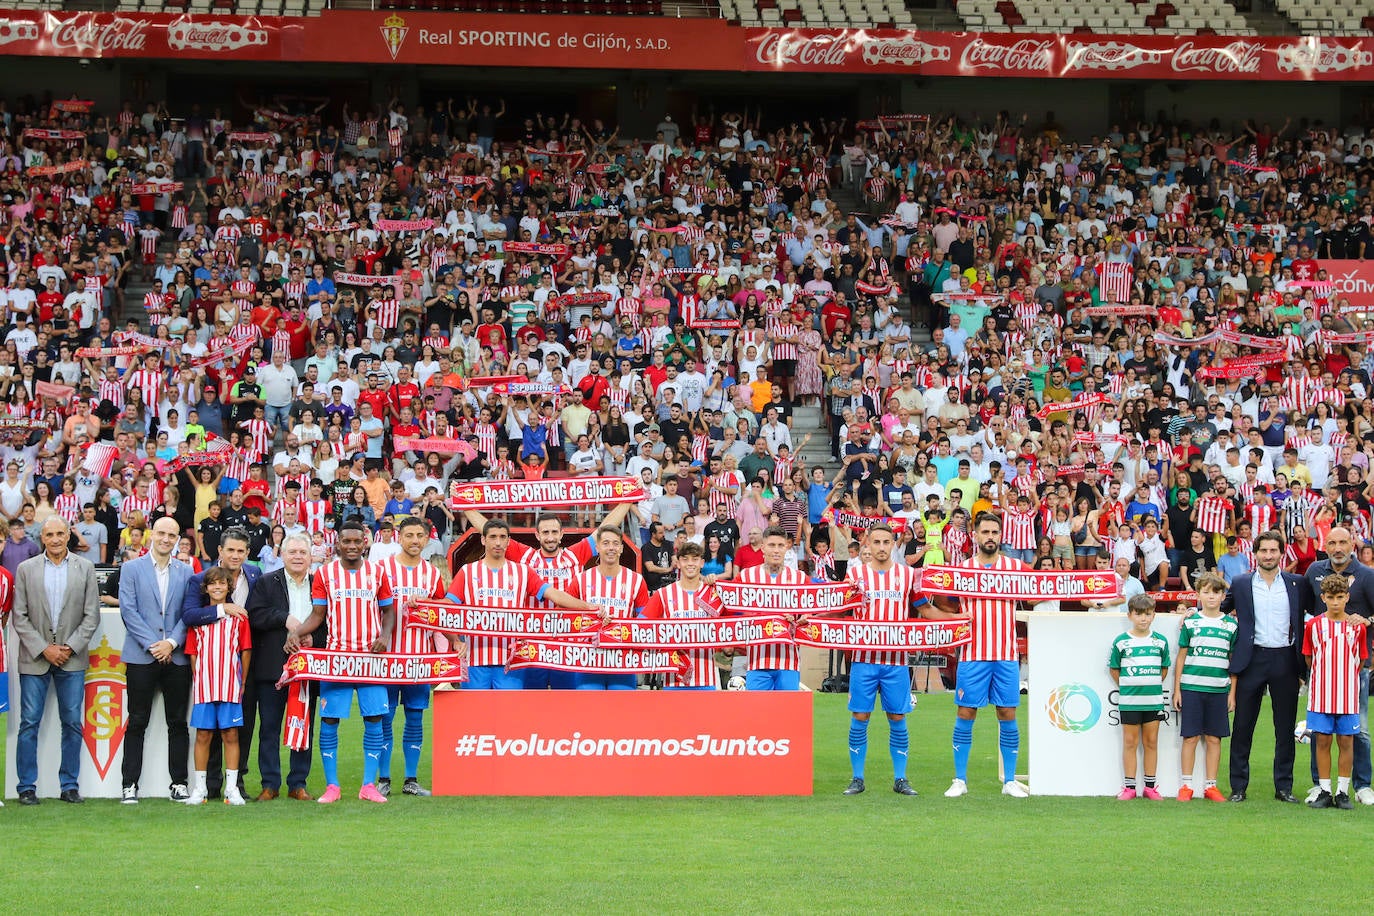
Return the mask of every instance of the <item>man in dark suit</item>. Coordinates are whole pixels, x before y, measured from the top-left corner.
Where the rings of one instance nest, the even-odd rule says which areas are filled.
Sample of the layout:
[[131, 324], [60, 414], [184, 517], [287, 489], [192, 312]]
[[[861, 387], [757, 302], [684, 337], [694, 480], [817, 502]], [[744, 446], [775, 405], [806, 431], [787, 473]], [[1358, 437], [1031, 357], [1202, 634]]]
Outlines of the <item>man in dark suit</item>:
[[1236, 705], [1230, 748], [1231, 802], [1245, 801], [1250, 777], [1249, 757], [1265, 691], [1269, 692], [1275, 741], [1273, 772], [1275, 798], [1284, 802], [1300, 802], [1292, 794], [1295, 742], [1294, 733], [1300, 684], [1307, 675], [1302, 650], [1304, 618], [1314, 610], [1312, 587], [1303, 577], [1279, 571], [1286, 542], [1281, 534], [1273, 529], [1257, 536], [1254, 547], [1257, 572], [1234, 577], [1222, 611], [1236, 615], [1238, 632], [1229, 672], [1237, 676]]
[[[311, 615], [311, 542], [307, 535], [290, 534], [283, 541], [280, 554], [285, 567], [260, 577], [251, 589], [246, 607], [252, 631], [253, 653], [245, 687], [245, 703], [251, 693], [261, 724], [258, 764], [263, 788], [256, 801], [268, 801], [279, 797], [282, 781], [280, 753], [283, 720], [291, 687], [278, 689], [276, 685], [287, 659], [284, 644], [291, 628], [304, 622]], [[292, 751], [286, 782], [290, 799], [312, 800], [306, 789], [312, 758], [311, 750]], [[249, 758], [254, 720], [246, 717], [240, 744], [244, 761]], [[316, 645], [323, 645], [324, 634], [317, 630], [309, 639]], [[313, 731], [313, 700], [307, 713]]]
[[[245, 563], [249, 556], [250, 536], [244, 529], [235, 527], [222, 533], [218, 566], [230, 573], [232, 581], [228, 602], [216, 605], [206, 605], [203, 585], [204, 573], [194, 575], [187, 581], [181, 619], [187, 627], [208, 625], [225, 616], [247, 617], [246, 606], [252, 585], [261, 577], [260, 569]], [[212, 740], [207, 772], [207, 786], [210, 799], [220, 798], [223, 782], [221, 737], [217, 733]], [[243, 706], [245, 724], [251, 720], [255, 713], [249, 693], [245, 691]], [[240, 795], [244, 795], [242, 779], [247, 767], [247, 757], [245, 752], [241, 759], [239, 782]], [[241, 746], [245, 736], [245, 726], [240, 729]]]

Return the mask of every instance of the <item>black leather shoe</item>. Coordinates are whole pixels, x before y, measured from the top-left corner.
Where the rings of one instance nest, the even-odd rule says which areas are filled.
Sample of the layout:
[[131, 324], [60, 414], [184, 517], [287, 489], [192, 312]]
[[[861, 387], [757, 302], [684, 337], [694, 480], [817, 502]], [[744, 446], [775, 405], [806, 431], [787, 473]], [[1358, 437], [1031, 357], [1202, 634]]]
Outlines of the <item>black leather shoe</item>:
[[842, 793], [847, 796], [862, 794], [865, 790], [865, 784], [863, 778], [853, 778], [848, 786]]
[[35, 806], [41, 803], [34, 791], [27, 791], [19, 794], [19, 801], [21, 805], [28, 806]]
[[1236, 803], [1244, 802], [1246, 799], [1246, 794], [1243, 790], [1239, 792], [1235, 792], [1231, 794], [1228, 800], [1231, 802]]
[[1348, 793], [1343, 792], [1334, 795], [1334, 807], [1341, 810], [1353, 810], [1353, 804]]
[[78, 790], [73, 789], [61, 791], [60, 799], [64, 802], [71, 804], [81, 804], [85, 802]]
[[917, 790], [914, 789], [906, 778], [895, 779], [893, 786], [894, 793], [907, 796], [918, 796]]
[[1289, 792], [1280, 790], [1275, 792], [1274, 796], [1276, 800], [1287, 803], [1301, 803], [1302, 800], [1294, 796]]
[[1308, 807], [1315, 809], [1325, 809], [1333, 807], [1333, 799], [1332, 794], [1328, 791], [1322, 790], [1315, 799], [1307, 803]]

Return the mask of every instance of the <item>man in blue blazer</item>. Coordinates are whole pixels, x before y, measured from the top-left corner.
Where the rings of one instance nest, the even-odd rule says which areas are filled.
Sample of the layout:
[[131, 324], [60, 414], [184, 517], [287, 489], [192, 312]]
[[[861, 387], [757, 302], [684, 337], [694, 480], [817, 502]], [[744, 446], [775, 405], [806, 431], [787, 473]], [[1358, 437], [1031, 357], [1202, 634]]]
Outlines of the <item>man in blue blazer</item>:
[[1244, 802], [1250, 778], [1250, 751], [1265, 692], [1269, 693], [1275, 740], [1273, 771], [1275, 798], [1288, 803], [1301, 801], [1292, 795], [1295, 742], [1294, 732], [1300, 684], [1307, 676], [1302, 650], [1305, 617], [1314, 610], [1314, 595], [1305, 578], [1279, 570], [1285, 547], [1284, 537], [1275, 529], [1260, 534], [1253, 545], [1257, 572], [1234, 577], [1222, 610], [1234, 614], [1238, 623], [1237, 639], [1231, 659], [1230, 672], [1237, 676], [1236, 705], [1230, 745], [1230, 802]]
[[192, 670], [184, 651], [187, 631], [183, 618], [184, 599], [192, 567], [173, 557], [179, 536], [177, 522], [169, 516], [154, 522], [150, 552], [123, 565], [119, 578], [119, 610], [127, 634], [121, 653], [126, 669], [129, 712], [122, 764], [122, 803], [138, 804], [138, 786], [142, 775], [144, 742], [155, 694], [162, 694], [168, 737], [168, 763], [171, 801], [185, 801], [188, 797], [188, 737], [187, 714], [192, 684]]
[[[207, 605], [203, 587], [204, 573], [192, 576], [187, 584], [183, 607], [183, 622], [190, 627], [206, 625], [226, 616], [247, 617], [246, 609], [250, 588], [261, 576], [260, 570], [247, 563], [251, 540], [247, 530], [236, 527], [222, 532], [218, 566], [230, 573], [233, 583], [230, 590], [229, 601], [216, 605]], [[212, 739], [207, 771], [208, 798], [215, 799], [220, 797], [223, 785], [222, 746], [220, 737], [217, 733]], [[256, 714], [250, 691], [245, 690], [243, 708], [245, 722], [253, 721]], [[241, 762], [238, 783], [242, 795], [244, 772], [247, 768], [247, 758]], [[245, 737], [241, 728], [241, 741]]]

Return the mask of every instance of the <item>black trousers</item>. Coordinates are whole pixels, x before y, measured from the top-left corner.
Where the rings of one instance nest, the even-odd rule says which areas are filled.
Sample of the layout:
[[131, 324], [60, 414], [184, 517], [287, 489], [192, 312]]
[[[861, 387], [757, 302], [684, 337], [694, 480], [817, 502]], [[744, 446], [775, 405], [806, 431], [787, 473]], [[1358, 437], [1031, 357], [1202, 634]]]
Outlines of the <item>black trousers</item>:
[[[258, 681], [247, 684], [245, 693], [254, 693], [258, 716], [261, 720], [262, 732], [259, 736], [258, 767], [262, 787], [280, 790], [282, 785], [281, 760], [281, 737], [288, 696], [288, 689], [277, 689], [272, 681]], [[299, 751], [291, 750], [286, 785], [288, 790], [305, 789], [311, 767], [312, 750]], [[242, 737], [244, 757], [246, 761], [251, 742], [253, 723], [245, 718], [246, 739]], [[308, 709], [312, 748], [315, 702], [313, 684]]]
[[142, 774], [145, 737], [155, 696], [160, 692], [163, 699], [167, 731], [169, 777], [172, 784], [187, 784], [189, 740], [187, 716], [192, 684], [192, 670], [190, 665], [163, 664], [154, 662], [150, 664], [126, 664], [126, 680], [129, 715], [124, 741], [124, 754], [122, 764], [122, 786], [137, 787]]
[[1291, 648], [1273, 649], [1256, 646], [1249, 666], [1238, 676], [1236, 702], [1230, 745], [1230, 783], [1232, 793], [1246, 792], [1250, 779], [1250, 753], [1265, 691], [1269, 693], [1275, 743], [1273, 766], [1273, 783], [1276, 791], [1291, 793], [1293, 783], [1295, 744], [1294, 732], [1298, 703], [1299, 673], [1294, 652]]

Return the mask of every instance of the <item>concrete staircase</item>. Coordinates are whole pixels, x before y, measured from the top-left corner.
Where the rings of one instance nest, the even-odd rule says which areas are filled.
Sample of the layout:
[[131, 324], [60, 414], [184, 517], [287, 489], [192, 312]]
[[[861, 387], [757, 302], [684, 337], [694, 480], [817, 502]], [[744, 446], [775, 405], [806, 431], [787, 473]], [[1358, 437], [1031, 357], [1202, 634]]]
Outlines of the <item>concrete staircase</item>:
[[[1236, 3], [1232, 0], [1245, 20], [1248, 27], [1261, 35], [1291, 35], [1306, 31], [1300, 23], [1296, 23], [1280, 12], [1271, 3], [1264, 0], [1253, 0], [1249, 3]], [[1316, 29], [1329, 29], [1335, 24], [1328, 20], [1311, 22]]]

